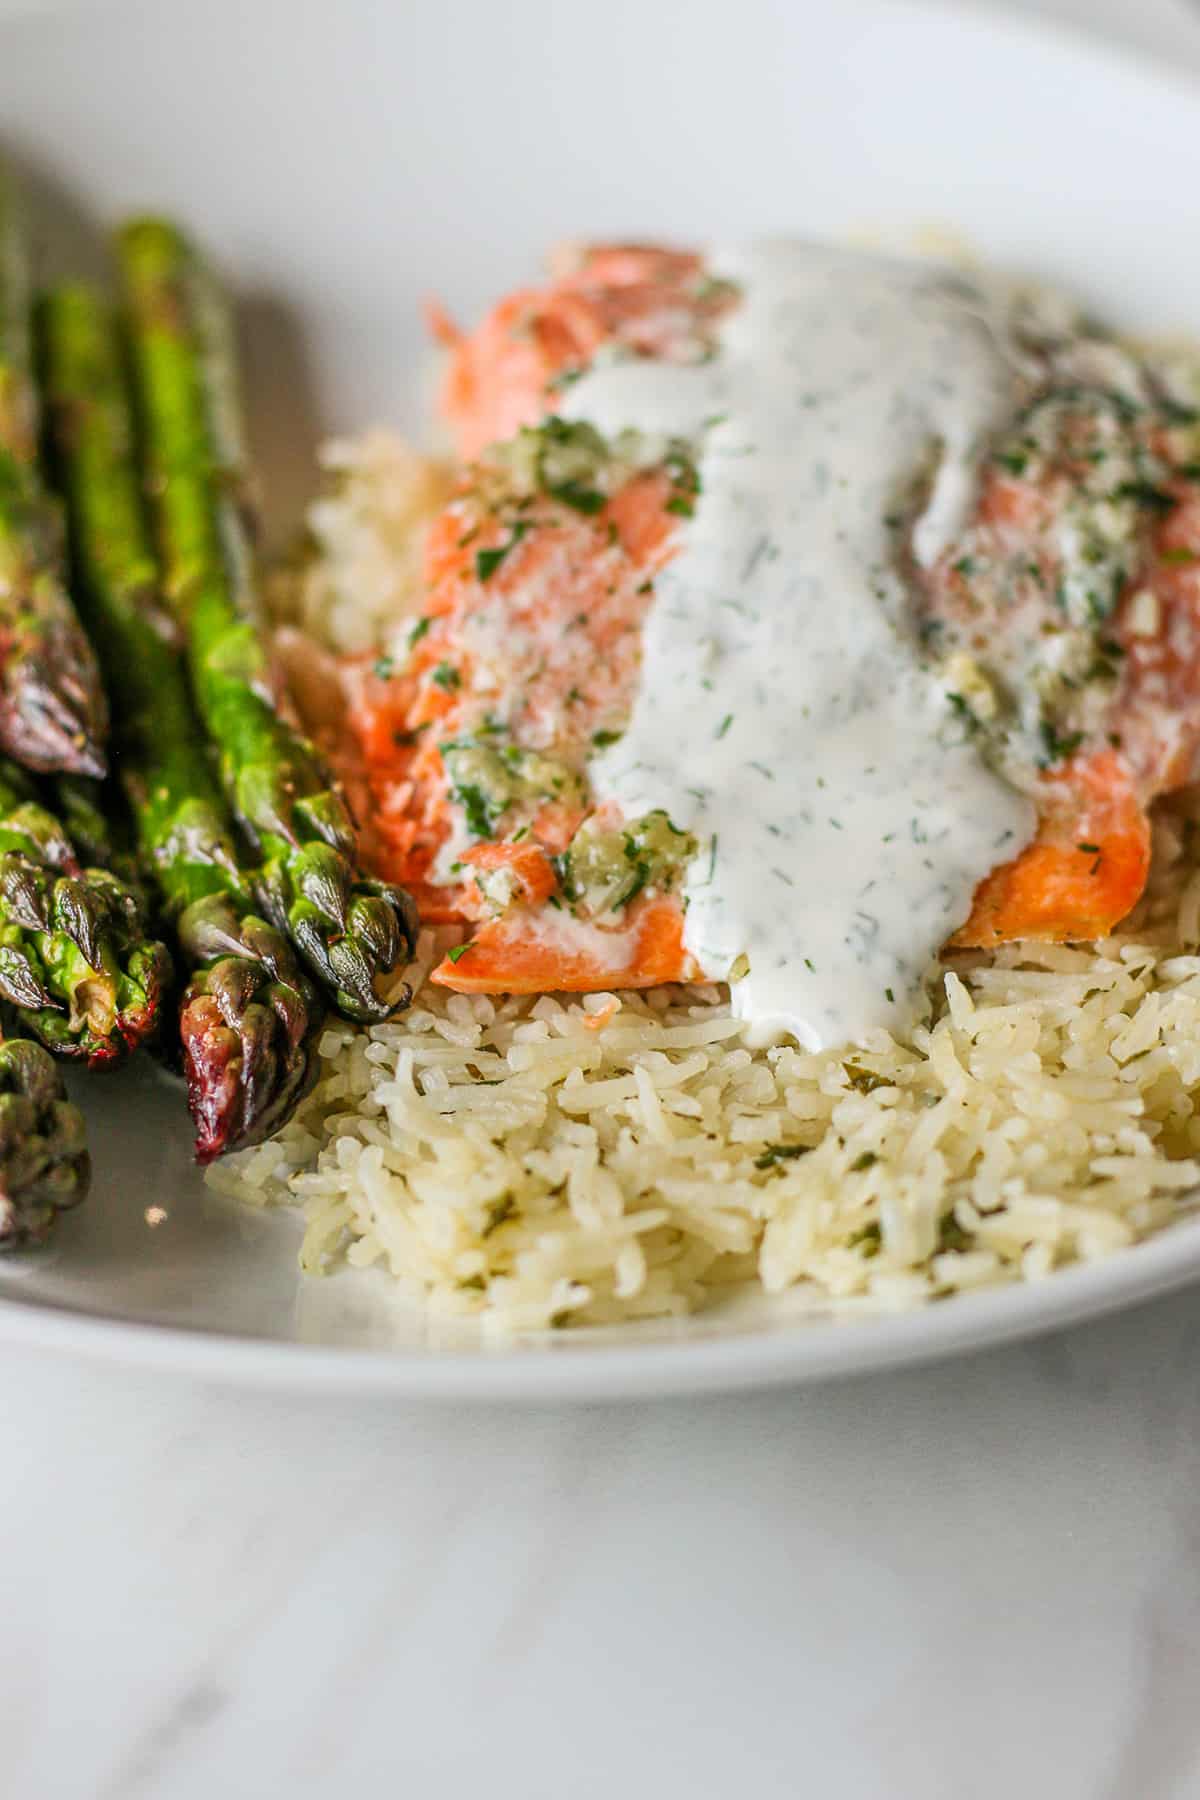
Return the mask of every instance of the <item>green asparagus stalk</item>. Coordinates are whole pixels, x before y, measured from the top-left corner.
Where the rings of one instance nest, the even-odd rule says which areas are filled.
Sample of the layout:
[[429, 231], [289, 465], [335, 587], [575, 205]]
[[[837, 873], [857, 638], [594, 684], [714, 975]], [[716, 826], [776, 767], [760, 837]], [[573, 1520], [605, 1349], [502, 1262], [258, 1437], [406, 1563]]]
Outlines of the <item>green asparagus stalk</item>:
[[105, 772], [103, 745], [107, 727], [106, 704], [95, 659], [72, 606], [63, 579], [61, 534], [58, 513], [42, 487], [37, 466], [37, 403], [31, 368], [29, 301], [23, 242], [12, 187], [0, 166], [0, 749], [31, 768], [101, 775]]
[[0, 1252], [35, 1246], [46, 1241], [59, 1214], [79, 1204], [87, 1195], [91, 1171], [82, 1113], [67, 1099], [60, 1072], [42, 1046], [26, 1039], [0, 1039]]
[[218, 751], [222, 787], [258, 861], [255, 889], [264, 913], [294, 944], [345, 1016], [364, 1021], [385, 1017], [401, 996], [387, 990], [387, 979], [411, 956], [417, 921], [411, 899], [401, 890], [365, 877], [356, 866], [357, 838], [347, 807], [315, 751], [274, 709], [271, 674], [260, 636], [253, 554], [247, 524], [247, 478], [228, 312], [216, 285], [186, 239], [169, 223], [146, 219], [127, 226], [119, 239], [141, 434], [144, 483], [154, 517], [170, 605], [184, 635], [194, 691], [208, 733]]
[[60, 1056], [102, 1067], [117, 1061], [157, 1032], [172, 966], [165, 946], [150, 937], [136, 895], [109, 869], [82, 866], [61, 821], [39, 799], [23, 770], [0, 758], [0, 997], [21, 1010], [21, 1026]]
[[101, 298], [85, 287], [71, 285], [46, 295], [39, 310], [39, 349], [48, 407], [51, 467], [66, 504], [76, 587], [114, 698], [118, 773], [130, 804], [143, 863], [151, 873], [190, 975], [179, 1018], [189, 1095], [201, 1162], [269, 1136], [286, 1119], [315, 1074], [314, 1045], [325, 1009], [283, 935], [255, 912], [251, 879], [240, 868], [235, 828], [211, 772], [168, 615], [160, 606], [156, 568], [142, 515], [129, 406], [114, 318]]

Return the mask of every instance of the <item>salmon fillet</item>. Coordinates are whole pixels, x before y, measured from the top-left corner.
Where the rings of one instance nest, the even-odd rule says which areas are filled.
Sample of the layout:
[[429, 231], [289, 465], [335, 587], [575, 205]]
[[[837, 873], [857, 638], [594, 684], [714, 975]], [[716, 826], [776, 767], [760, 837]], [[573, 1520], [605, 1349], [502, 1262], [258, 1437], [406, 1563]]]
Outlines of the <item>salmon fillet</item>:
[[[596, 815], [587, 784], [587, 758], [627, 722], [637, 684], [641, 631], [657, 576], [676, 549], [696, 491], [685, 448], [651, 466], [625, 467], [610, 446], [585, 444], [553, 414], [557, 393], [607, 345], [627, 354], [685, 360], [710, 354], [737, 290], [711, 277], [697, 253], [610, 245], [576, 251], [545, 286], [508, 296], [468, 335], [438, 315], [437, 330], [450, 350], [442, 404], [465, 468], [459, 493], [431, 527], [425, 552], [425, 610], [397, 667], [362, 661], [349, 668], [350, 714], [383, 874], [410, 887], [426, 920], [464, 922], [471, 935], [434, 973], [435, 982], [467, 992], [585, 990], [703, 978], [684, 946], [680, 880], [665, 826]], [[1126, 405], [1048, 368], [1043, 392], [985, 460], [971, 521], [928, 569], [911, 562], [915, 630], [946, 677], [950, 700], [990, 757], [1037, 803], [1036, 841], [982, 881], [952, 948], [987, 947], [1013, 939], [1090, 940], [1108, 933], [1135, 905], [1148, 879], [1152, 799], [1197, 777], [1200, 754], [1200, 459], [1194, 423], [1153, 393]], [[1120, 554], [1100, 559], [1099, 588], [1079, 597], [1064, 549], [1082, 506], [1088, 525], [1120, 526]], [[1048, 676], [1037, 659], [1052, 640], [1057, 661]]]

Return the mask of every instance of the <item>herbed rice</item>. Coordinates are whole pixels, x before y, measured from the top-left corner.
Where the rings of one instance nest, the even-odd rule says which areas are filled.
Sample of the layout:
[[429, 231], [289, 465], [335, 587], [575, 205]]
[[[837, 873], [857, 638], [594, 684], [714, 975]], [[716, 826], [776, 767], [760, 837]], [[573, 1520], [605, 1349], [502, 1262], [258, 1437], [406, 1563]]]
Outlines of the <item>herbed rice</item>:
[[[208, 1179], [243, 1202], [301, 1204], [307, 1221], [300, 1261], [313, 1274], [339, 1262], [384, 1265], [408, 1291], [441, 1313], [476, 1315], [500, 1332], [689, 1312], [755, 1279], [772, 1293], [800, 1284], [838, 1309], [901, 1308], [957, 1291], [1040, 1277], [1067, 1263], [1107, 1255], [1176, 1219], [1200, 1179], [1200, 878], [1189, 852], [1186, 799], [1158, 819], [1153, 887], [1124, 934], [1094, 947], [1018, 946], [941, 971], [933, 990], [933, 1022], [903, 1044], [881, 1030], [849, 1052], [749, 1047], [720, 987], [554, 998], [498, 999], [452, 994], [424, 983], [448, 936], [424, 932], [408, 979], [418, 991], [410, 1012], [369, 1030], [331, 1024], [320, 1042], [321, 1074], [310, 1098], [276, 1140], [217, 1166]], [[371, 516], [351, 478], [342, 490], [357, 532]], [[347, 641], [334, 616], [321, 623], [334, 644]], [[323, 533], [337, 538], [338, 516], [325, 511]]]

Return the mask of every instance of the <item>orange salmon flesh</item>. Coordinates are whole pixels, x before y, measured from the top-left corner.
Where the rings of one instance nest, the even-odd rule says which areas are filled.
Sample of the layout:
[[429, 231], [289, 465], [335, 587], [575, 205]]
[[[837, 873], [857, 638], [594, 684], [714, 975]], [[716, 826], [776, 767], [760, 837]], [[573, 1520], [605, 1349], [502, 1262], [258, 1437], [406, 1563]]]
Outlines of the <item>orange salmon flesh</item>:
[[[462, 332], [437, 308], [430, 315], [448, 357], [441, 404], [463, 467], [458, 494], [429, 527], [424, 560], [424, 609], [398, 668], [353, 659], [344, 667], [355, 787], [369, 815], [379, 873], [410, 888], [426, 921], [463, 923], [468, 940], [433, 972], [435, 982], [466, 993], [584, 991], [704, 979], [684, 944], [682, 903], [674, 891], [639, 892], [614, 917], [578, 927], [567, 903], [561, 858], [590, 811], [586, 759], [628, 717], [638, 681], [641, 635], [657, 576], [679, 547], [691, 501], [681, 505], [678, 471], [666, 466], [631, 470], [611, 492], [564, 485], [522, 492], [489, 462], [493, 447], [552, 418], [561, 388], [609, 344], [635, 356], [685, 360], [712, 353], [737, 291], [709, 275], [699, 254], [631, 244], [573, 251], [546, 285], [509, 295], [471, 332]], [[1088, 941], [1105, 936], [1135, 907], [1149, 877], [1151, 802], [1200, 775], [1200, 490], [1184, 472], [1171, 472], [1140, 523], [1138, 565], [1115, 600], [1105, 645], [1113, 670], [1100, 729], [1089, 735], [1062, 732], [1028, 786], [1039, 815], [1034, 842], [983, 879], [951, 949], [986, 948], [1014, 940]], [[1018, 569], [1022, 630], [1052, 605], [1054, 525], [1083, 468], [1082, 424], [1067, 418], [1055, 455], [1031, 476], [998, 464], [983, 471], [968, 553], [957, 545], [926, 579], [919, 606], [940, 624], [978, 620], [985, 636], [1008, 629], [996, 586], [963, 571]], [[469, 782], [453, 780], [443, 747], [461, 742], [504, 778], [549, 760], [567, 773], [560, 786], [509, 802], [478, 841], [461, 844], [464, 793], [478, 812], [486, 804]], [[1150, 447], [1170, 462], [1166, 438]]]

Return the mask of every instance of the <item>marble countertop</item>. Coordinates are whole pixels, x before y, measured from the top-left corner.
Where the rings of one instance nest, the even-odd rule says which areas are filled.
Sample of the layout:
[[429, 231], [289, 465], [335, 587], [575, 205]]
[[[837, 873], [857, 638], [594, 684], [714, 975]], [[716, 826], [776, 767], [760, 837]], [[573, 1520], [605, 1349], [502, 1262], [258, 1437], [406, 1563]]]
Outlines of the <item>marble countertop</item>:
[[[0, 1404], [0, 1796], [46, 1800], [310, 1800], [335, 1795], [599, 1800], [599, 1796], [844, 1800], [1190, 1800], [1200, 1788], [1200, 1293], [1188, 1293], [1029, 1345], [924, 1369], [800, 1392], [638, 1406], [491, 1410], [303, 1401], [4, 1352]], [[1021, 10], [1063, 18], [1200, 72], [1200, 9], [1182, 0], [1024, 0]]]
[[335, 1795], [661, 1797], [845, 1800], [1183, 1800], [1200, 1792], [1200, 1298], [1190, 1293], [1063, 1336], [939, 1367], [799, 1392], [623, 1407], [493, 1411], [301, 1402], [7, 1355], [0, 1413], [0, 1506], [8, 1549], [0, 1576], [0, 1792], [22, 1798], [308, 1800]]

